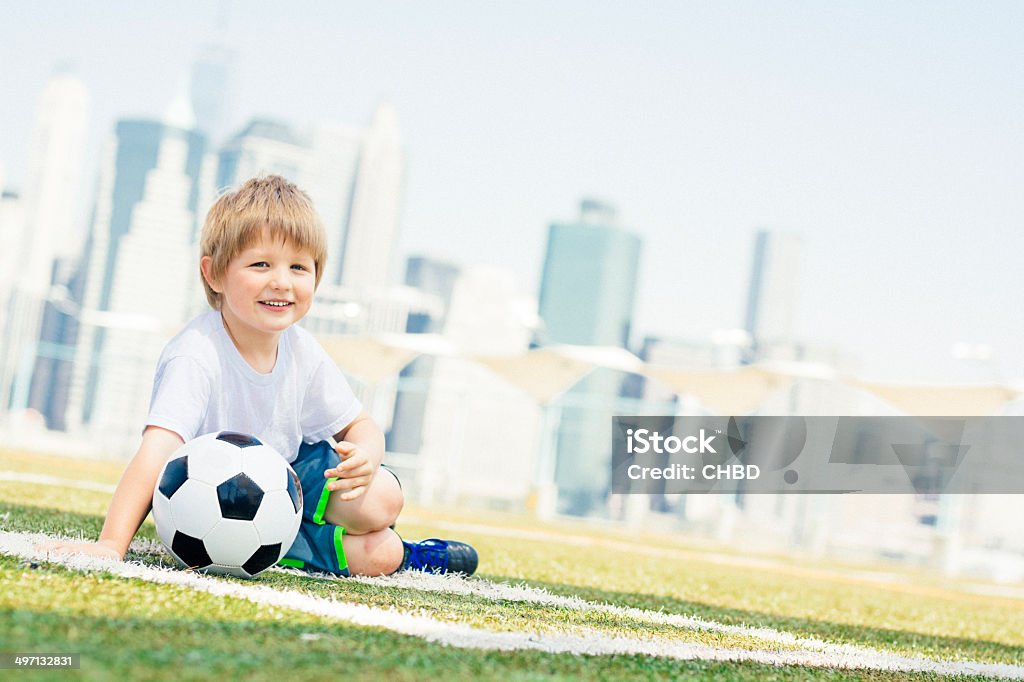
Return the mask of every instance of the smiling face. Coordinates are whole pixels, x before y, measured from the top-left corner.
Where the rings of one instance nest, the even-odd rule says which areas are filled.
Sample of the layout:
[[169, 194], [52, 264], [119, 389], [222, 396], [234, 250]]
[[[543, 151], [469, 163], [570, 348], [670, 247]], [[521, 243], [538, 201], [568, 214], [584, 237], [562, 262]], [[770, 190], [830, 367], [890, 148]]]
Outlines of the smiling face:
[[276, 342], [279, 334], [302, 318], [310, 308], [315, 287], [315, 264], [312, 254], [288, 241], [272, 236], [265, 230], [259, 240], [245, 248], [229, 262], [223, 274], [215, 279], [210, 278], [210, 258], [204, 257], [202, 263], [203, 272], [212, 289], [220, 294], [220, 310], [237, 346], [263, 347]]

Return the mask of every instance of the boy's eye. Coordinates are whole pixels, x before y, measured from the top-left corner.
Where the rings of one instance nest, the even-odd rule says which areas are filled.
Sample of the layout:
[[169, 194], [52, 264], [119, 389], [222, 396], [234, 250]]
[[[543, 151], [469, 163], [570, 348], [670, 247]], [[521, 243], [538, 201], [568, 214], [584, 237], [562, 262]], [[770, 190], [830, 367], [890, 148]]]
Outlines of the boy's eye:
[[258, 262], [252, 263], [250, 267], [266, 267], [270, 264], [264, 261], [260, 261]]
[[296, 264], [292, 265], [293, 270], [294, 269], [305, 271], [308, 269], [306, 266], [299, 264]]

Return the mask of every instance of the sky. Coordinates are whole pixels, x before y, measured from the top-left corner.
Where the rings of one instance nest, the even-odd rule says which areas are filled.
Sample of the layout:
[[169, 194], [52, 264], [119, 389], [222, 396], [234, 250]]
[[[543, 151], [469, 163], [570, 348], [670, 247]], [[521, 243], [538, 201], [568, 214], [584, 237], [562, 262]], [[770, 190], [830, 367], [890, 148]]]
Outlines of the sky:
[[[24, 182], [32, 117], [47, 79], [58, 63], [70, 63], [91, 93], [90, 137], [82, 215], [88, 211], [97, 176], [99, 146], [119, 117], [162, 115], [200, 46], [218, 39], [237, 52], [230, 85], [229, 129], [238, 129], [254, 116], [270, 116], [302, 129], [321, 121], [365, 125], [380, 100], [395, 104], [409, 157], [400, 249], [402, 255], [423, 254], [514, 269], [525, 292], [537, 292], [548, 224], [576, 218], [580, 198], [594, 196], [618, 206], [621, 224], [643, 238], [634, 336], [657, 335], [703, 341], [717, 329], [742, 327], [755, 233], [759, 228], [797, 232], [804, 239], [797, 335], [808, 342], [838, 346], [857, 360], [851, 367], [867, 379], [913, 382], [1024, 381], [1024, 277], [1020, 263], [1024, 248], [1024, 4], [1016, 2], [572, 2], [261, 2], [92, 3], [0, 1], [0, 161], [10, 188]], [[966, 363], [950, 353], [956, 343], [988, 344], [991, 358]]]

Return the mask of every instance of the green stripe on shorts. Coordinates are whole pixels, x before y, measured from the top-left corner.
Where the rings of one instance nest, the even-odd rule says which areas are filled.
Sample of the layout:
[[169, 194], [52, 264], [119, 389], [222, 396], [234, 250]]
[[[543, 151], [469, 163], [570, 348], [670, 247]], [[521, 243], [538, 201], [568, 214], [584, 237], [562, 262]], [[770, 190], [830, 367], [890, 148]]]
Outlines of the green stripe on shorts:
[[325, 523], [324, 516], [331, 491], [328, 487], [328, 484], [339, 479], [336, 477], [328, 478], [321, 492], [321, 495], [315, 512], [312, 520], [314, 524], [322, 525]]
[[305, 567], [305, 562], [300, 560], [288, 558], [283, 558], [277, 563], [280, 565], [301, 569]]
[[341, 571], [346, 570], [348, 566], [343, 547], [343, 543], [344, 527], [336, 526], [334, 534], [334, 542], [338, 565], [338, 570]]

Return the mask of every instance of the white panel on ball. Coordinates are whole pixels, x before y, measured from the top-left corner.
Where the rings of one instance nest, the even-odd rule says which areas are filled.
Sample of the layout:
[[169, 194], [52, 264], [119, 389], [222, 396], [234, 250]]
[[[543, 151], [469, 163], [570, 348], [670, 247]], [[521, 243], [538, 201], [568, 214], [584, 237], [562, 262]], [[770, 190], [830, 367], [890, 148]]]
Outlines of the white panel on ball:
[[175, 527], [180, 531], [195, 538], [203, 538], [217, 523], [221, 517], [221, 512], [215, 487], [190, 478], [173, 494], [170, 500], [170, 508]]
[[228, 566], [242, 566], [261, 545], [258, 534], [252, 522], [230, 519], [223, 519], [204, 538], [204, 544], [213, 563]]
[[215, 450], [205, 449], [196, 449], [189, 453], [188, 468], [189, 478], [198, 480], [209, 484], [214, 487], [238, 473], [241, 466], [242, 450], [235, 446], [225, 443]]
[[287, 489], [287, 472], [282, 470], [281, 463], [283, 459], [274, 449], [264, 446], [245, 448], [241, 460], [242, 471], [258, 484], [264, 492]]
[[294, 538], [301, 517], [296, 516], [291, 498], [286, 490], [278, 490], [265, 494], [259, 510], [253, 520], [253, 524], [258, 531], [261, 546], [276, 543], [290, 543]]
[[170, 547], [172, 543], [175, 527], [171, 517], [170, 503], [163, 494], [158, 491], [154, 494], [152, 514], [157, 529], [158, 535], [165, 546]]
[[226, 575], [229, 575], [241, 578], [249, 578], [253, 577], [243, 569], [237, 566], [228, 566], [217, 564], [212, 564], [204, 570], [209, 572]]

